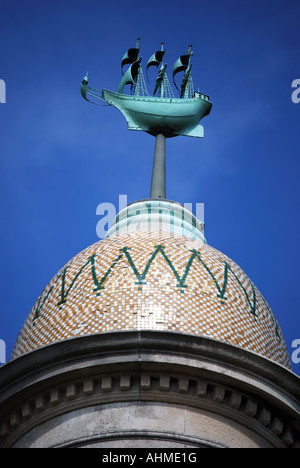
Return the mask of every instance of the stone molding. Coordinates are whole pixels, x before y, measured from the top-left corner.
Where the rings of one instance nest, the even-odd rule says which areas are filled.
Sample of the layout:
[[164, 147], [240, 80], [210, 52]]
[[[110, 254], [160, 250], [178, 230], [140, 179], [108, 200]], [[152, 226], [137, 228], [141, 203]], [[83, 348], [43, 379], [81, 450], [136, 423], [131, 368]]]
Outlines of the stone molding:
[[[1, 447], [10, 447], [32, 429], [60, 415], [83, 408], [119, 402], [158, 402], [173, 405], [184, 405], [217, 414], [236, 422], [261, 436], [273, 447], [299, 447], [300, 429], [299, 378], [284, 367], [243, 349], [207, 338], [189, 336], [178, 333], [149, 331], [129, 332], [124, 331], [76, 338], [53, 344], [24, 355], [0, 368], [0, 375], [2, 383], [0, 394]], [[198, 440], [198, 445], [203, 447], [203, 441]]]

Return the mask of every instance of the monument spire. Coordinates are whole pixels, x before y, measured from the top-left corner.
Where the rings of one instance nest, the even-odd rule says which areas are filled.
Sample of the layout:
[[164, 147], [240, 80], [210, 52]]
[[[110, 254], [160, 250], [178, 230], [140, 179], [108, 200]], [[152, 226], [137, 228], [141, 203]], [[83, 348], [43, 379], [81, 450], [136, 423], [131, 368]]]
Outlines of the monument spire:
[[165, 141], [165, 137], [163, 134], [159, 134], [156, 136], [155, 147], [152, 175], [151, 183], [150, 198], [159, 198], [166, 199], [166, 162]]

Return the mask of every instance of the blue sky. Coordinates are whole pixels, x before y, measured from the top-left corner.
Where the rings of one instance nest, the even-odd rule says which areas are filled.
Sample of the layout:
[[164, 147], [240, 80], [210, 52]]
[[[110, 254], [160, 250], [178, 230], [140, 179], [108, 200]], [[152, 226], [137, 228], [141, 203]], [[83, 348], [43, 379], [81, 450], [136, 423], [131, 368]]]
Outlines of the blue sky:
[[[5, 340], [9, 356], [20, 328], [38, 296], [57, 271], [71, 258], [87, 246], [97, 241], [96, 226], [99, 219], [95, 210], [100, 203], [108, 202], [118, 205], [119, 194], [126, 194], [129, 203], [149, 196], [154, 138], [145, 133], [128, 131], [124, 117], [114, 108], [92, 106], [81, 98], [79, 88], [84, 73], [89, 69], [91, 86], [116, 90], [121, 79], [120, 61], [127, 48], [134, 46], [137, 37], [141, 37], [141, 52], [144, 64], [163, 40], [166, 48], [165, 57], [170, 69], [179, 55], [185, 52], [189, 43], [193, 45], [193, 74], [195, 87], [209, 95], [213, 104], [211, 114], [202, 121], [205, 131], [205, 139], [179, 137], [167, 140], [167, 197], [182, 203], [205, 203], [206, 238], [209, 244], [226, 254], [241, 266], [268, 301], [282, 329], [290, 354], [292, 341], [300, 338], [299, 299], [300, 229], [299, 216], [300, 186], [299, 181], [300, 105], [292, 102], [292, 81], [300, 78], [299, 54], [300, 48], [300, 1], [285, 0], [184, 2], [164, 1], [138, 2], [55, 1], [47, 2], [10, 0], [1, 6], [0, 31], [0, 78], [6, 82], [6, 103], [0, 105], [1, 281], [0, 339]], [[294, 364], [293, 371], [300, 375], [300, 364]]]

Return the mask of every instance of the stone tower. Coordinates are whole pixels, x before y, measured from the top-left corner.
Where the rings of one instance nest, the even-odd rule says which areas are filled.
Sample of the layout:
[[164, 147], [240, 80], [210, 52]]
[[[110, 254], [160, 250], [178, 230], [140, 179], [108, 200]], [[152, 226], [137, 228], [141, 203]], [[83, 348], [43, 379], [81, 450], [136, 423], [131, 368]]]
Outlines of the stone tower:
[[247, 275], [228, 257], [206, 243], [199, 223], [179, 204], [164, 200], [145, 200], [131, 205], [118, 215], [108, 237], [86, 248], [61, 269], [44, 290], [29, 314], [17, 339], [10, 362], [0, 369], [1, 381], [0, 405], [1, 423], [1, 444], [5, 447], [268, 447], [299, 447], [299, 378], [292, 372], [286, 346], [279, 326], [268, 304]]
[[[88, 95], [105, 98], [122, 111], [130, 129], [147, 131], [156, 137], [156, 144], [150, 198], [133, 203], [118, 214], [106, 238], [86, 248], [67, 263], [46, 286], [26, 319], [15, 344], [10, 361], [0, 368], [0, 441], [2, 447], [117, 447], [200, 448], [211, 447], [250, 448], [254, 447], [277, 448], [299, 447], [300, 433], [300, 380], [292, 371], [286, 345], [278, 323], [265, 299], [254, 284], [235, 262], [208, 244], [203, 234], [203, 224], [180, 204], [165, 198], [165, 138], [179, 134], [199, 137], [203, 136], [203, 127], [197, 122], [210, 112], [211, 104], [207, 96], [199, 93], [190, 96], [181, 87], [182, 99], [166, 98], [165, 91], [169, 87], [162, 62], [160, 72], [161, 97], [157, 98], [135, 94], [130, 96], [105, 90], [101, 93], [87, 87], [88, 76], [83, 79], [81, 91], [84, 98]], [[181, 56], [174, 73], [185, 68], [184, 86], [191, 88], [190, 63], [192, 52], [189, 46], [187, 57]], [[135, 50], [131, 49], [122, 62], [131, 63], [136, 75], [130, 73], [132, 83], [140, 70], [139, 41]], [[126, 73], [122, 80], [123, 86], [128, 78]], [[188, 109], [194, 109], [192, 121]]]

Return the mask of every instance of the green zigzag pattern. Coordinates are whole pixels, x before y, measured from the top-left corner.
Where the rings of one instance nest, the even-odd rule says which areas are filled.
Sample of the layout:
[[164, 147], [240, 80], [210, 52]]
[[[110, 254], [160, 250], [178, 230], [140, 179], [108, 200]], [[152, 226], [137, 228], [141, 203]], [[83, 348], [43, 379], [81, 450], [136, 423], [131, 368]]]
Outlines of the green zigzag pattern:
[[[257, 321], [256, 305], [257, 303], [255, 289], [251, 281], [250, 282], [252, 290], [252, 301], [240, 280], [229, 264], [223, 260], [224, 265], [223, 284], [219, 283], [211, 270], [202, 259], [200, 254], [197, 250], [193, 249], [182, 276], [178, 272], [170, 259], [167, 255], [162, 245], [157, 245], [154, 251], [151, 255], [143, 271], [139, 272], [130, 254], [130, 248], [126, 247], [120, 249], [120, 253], [99, 281], [96, 273], [95, 262], [96, 254], [92, 255], [80, 269], [74, 277], [68, 288], [66, 290], [66, 276], [69, 266], [66, 266], [58, 276], [55, 282], [42, 299], [43, 294], [39, 297], [33, 320], [34, 326], [42, 308], [58, 280], [61, 278], [61, 286], [60, 301], [56, 304], [61, 308], [66, 303], [69, 294], [78, 278], [86, 267], [90, 265], [92, 277], [95, 285], [94, 291], [99, 296], [105, 288], [104, 284], [117, 263], [122, 259], [126, 259], [133, 272], [137, 279], [136, 283], [140, 290], [146, 283], [146, 277], [150, 267], [156, 256], [160, 253], [173, 273], [177, 281], [177, 286], [183, 294], [186, 287], [189, 287], [186, 283], [193, 262], [197, 259], [207, 272], [215, 284], [217, 291], [217, 296], [223, 304], [227, 299], [226, 294], [226, 290], [228, 282], [228, 275], [230, 271], [245, 295], [251, 313], [255, 321]], [[268, 307], [274, 326], [276, 336], [280, 339], [278, 323]]]

